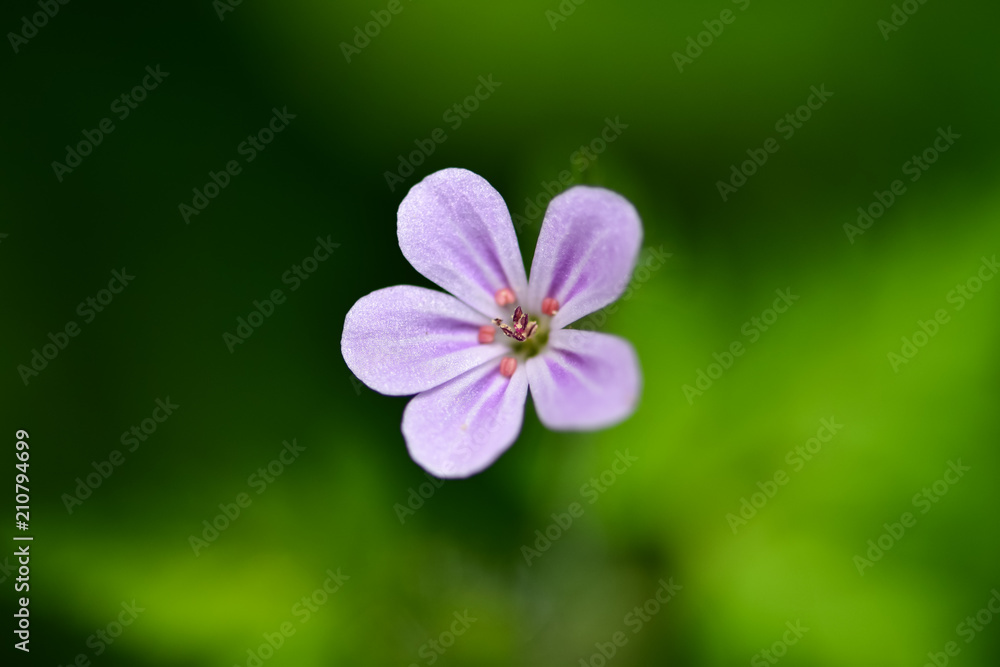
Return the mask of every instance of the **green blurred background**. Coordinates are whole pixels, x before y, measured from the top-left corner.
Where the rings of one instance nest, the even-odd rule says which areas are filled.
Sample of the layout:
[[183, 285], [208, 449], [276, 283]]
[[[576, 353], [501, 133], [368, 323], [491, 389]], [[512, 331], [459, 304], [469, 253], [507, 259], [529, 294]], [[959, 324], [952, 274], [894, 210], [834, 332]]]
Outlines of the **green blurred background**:
[[[543, 2], [467, 3], [429, 0], [388, 2], [68, 3], [34, 33], [22, 24], [40, 5], [16, 0], [0, 16], [6, 36], [2, 142], [3, 452], [12, 481], [16, 428], [30, 431], [32, 653], [18, 664], [171, 665], [764, 665], [922, 665], [932, 660], [969, 667], [1000, 665], [1000, 620], [983, 611], [1000, 581], [997, 508], [1000, 281], [985, 282], [960, 310], [954, 292], [1000, 251], [997, 4], [986, 0], [918, 4], [896, 32], [878, 26], [895, 12], [891, 2]], [[345, 313], [363, 294], [392, 284], [429, 284], [404, 261], [395, 239], [395, 212], [407, 189], [428, 173], [453, 165], [488, 178], [520, 216], [567, 169], [576, 182], [612, 187], [635, 203], [645, 224], [644, 248], [672, 254], [658, 269], [638, 274], [626, 301], [597, 328], [630, 338], [638, 350], [646, 380], [640, 409], [622, 426], [586, 435], [548, 432], [529, 406], [520, 440], [487, 472], [434, 488], [407, 455], [398, 425], [407, 399], [383, 397], [356, 383], [338, 347]], [[232, 354], [221, 337], [276, 288], [288, 299]], [[231, 159], [243, 169], [188, 225], [178, 209]], [[780, 148], [724, 202], [716, 184], [773, 136]], [[116, 128], [60, 182], [51, 165], [108, 117]], [[72, 319], [82, 330], [26, 384], [18, 370]], [[894, 369], [888, 357], [941, 308], [950, 317], [909, 362]], [[281, 276], [313, 251], [319, 236], [341, 245], [295, 292]], [[237, 148], [284, 107], [296, 118], [248, 164]], [[850, 239], [844, 228], [899, 178], [907, 189], [865, 232]], [[439, 127], [448, 137], [393, 191], [384, 177]], [[123, 268], [136, 278], [90, 321], [76, 308]], [[119, 439], [167, 398], [179, 407], [132, 452]], [[168, 74], [124, 120], [110, 106], [158, 65]], [[903, 164], [933, 145], [939, 128], [961, 136], [913, 183]], [[736, 340], [747, 350], [698, 397], [683, 392]], [[244, 492], [252, 502], [196, 555], [190, 541]], [[801, 297], [754, 341], [743, 325], [769, 308], [779, 288]], [[833, 93], [789, 139], [774, 125], [808, 101], [812, 85]], [[125, 460], [79, 505], [64, 499], [116, 449]], [[501, 85], [456, 127], [443, 114], [474, 92], [482, 75]], [[628, 126], [586, 169], [572, 154], [599, 137], [608, 117]], [[830, 417], [844, 427], [799, 469], [787, 453], [806, 444]], [[581, 489], [627, 450], [637, 460], [601, 494]], [[341, 44], [352, 42], [374, 13], [392, 20], [348, 61]], [[633, 610], [654, 598], [662, 580], [682, 586], [668, 603], [639, 624]], [[305, 450], [266, 484], [255, 478], [293, 440]], [[133, 599], [142, 610], [110, 645], [95, 636], [110, 632]], [[529, 564], [521, 551], [547, 529], [559, 538]], [[518, 231], [527, 262], [538, 234], [540, 215]], [[10, 560], [0, 560], [4, 603], [14, 610]], [[575, 501], [585, 510], [566, 530], [549, 527]], [[880, 539], [891, 547], [860, 574], [858, 563]], [[337, 569], [348, 578], [334, 594], [314, 594]], [[907, 511], [916, 519], [899, 539], [884, 534]], [[969, 470], [952, 485], [937, 481], [958, 460]], [[743, 498], [765, 504], [737, 524]], [[450, 639], [455, 613], [477, 619]], [[284, 623], [296, 632], [268, 650]], [[679, 71], [674, 53], [698, 54]], [[780, 469], [788, 484], [768, 485]]]

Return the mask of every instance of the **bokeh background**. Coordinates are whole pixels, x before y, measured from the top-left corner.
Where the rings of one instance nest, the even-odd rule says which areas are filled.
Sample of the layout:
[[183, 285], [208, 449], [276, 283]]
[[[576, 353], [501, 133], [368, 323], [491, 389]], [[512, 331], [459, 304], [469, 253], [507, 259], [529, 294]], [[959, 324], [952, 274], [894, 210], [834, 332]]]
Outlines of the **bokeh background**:
[[[1000, 280], [968, 283], [1000, 249], [997, 3], [987, 0], [907, 2], [891, 32], [892, 2], [699, 1], [682, 3], [401, 0], [389, 23], [348, 59], [342, 46], [389, 6], [381, 1], [66, 3], [34, 33], [22, 23], [40, 4], [15, 0], [0, 12], [5, 39], [0, 238], [4, 486], [13, 483], [16, 428], [30, 431], [32, 651], [10, 664], [179, 665], [766, 665], [995, 665], [1000, 663], [1000, 620], [986, 606], [1000, 582], [997, 508]], [[345, 313], [358, 298], [385, 285], [429, 284], [404, 261], [395, 239], [395, 211], [408, 188], [432, 171], [455, 165], [487, 177], [523, 219], [518, 236], [528, 262], [542, 220], [529, 207], [566, 170], [575, 182], [611, 187], [635, 203], [645, 225], [644, 249], [671, 255], [635, 280], [617, 312], [591, 324], [632, 340], [641, 358], [646, 386], [637, 414], [616, 428], [584, 435], [548, 432], [529, 406], [520, 440], [487, 472], [434, 487], [407, 455], [398, 425], [407, 399], [384, 397], [356, 383], [338, 348]], [[232, 159], [243, 169], [188, 225], [178, 208]], [[222, 338], [276, 288], [288, 299], [232, 353]], [[61, 181], [52, 167], [105, 117], [116, 127]], [[717, 185], [771, 137], [781, 147], [724, 201]], [[18, 370], [72, 319], [81, 331], [26, 384]], [[438, 127], [448, 138], [393, 190], [385, 177]], [[295, 118], [249, 164], [238, 147], [285, 107]], [[281, 276], [313, 252], [319, 236], [340, 245], [294, 292]], [[88, 323], [77, 309], [123, 268], [136, 278]], [[907, 190], [861, 235], [844, 230], [899, 178]], [[143, 80], [147, 66], [169, 73], [124, 120], [111, 105]], [[940, 128], [961, 136], [914, 182], [903, 165], [932, 146]], [[778, 288], [801, 297], [754, 341], [744, 326], [771, 306]], [[157, 398], [180, 406], [132, 452], [120, 438], [154, 414]], [[832, 418], [843, 428], [798, 470], [787, 456]], [[700, 396], [684, 393], [735, 340], [747, 348]], [[889, 361], [940, 308], [950, 317], [905, 365]], [[807, 102], [813, 85], [833, 93], [789, 138], [775, 124]], [[489, 77], [500, 84], [457, 128], [443, 115]], [[192, 547], [195, 537], [243, 492], [252, 500], [206, 547]], [[117, 449], [124, 460], [80, 505], [65, 499]], [[602, 493], [585, 496], [581, 489], [626, 451], [637, 460]], [[13, 642], [11, 545], [0, 556], [6, 643]], [[586, 166], [572, 155], [598, 138], [608, 118], [628, 126]], [[780, 470], [789, 477], [743, 525], [730, 519]], [[256, 477], [293, 440], [304, 450], [265, 485]], [[640, 624], [633, 610], [653, 599], [663, 580], [682, 588]], [[529, 565], [523, 553], [548, 528], [559, 537]], [[585, 510], [565, 531], [548, 527], [575, 501]], [[314, 594], [337, 569], [349, 578], [330, 596]], [[916, 519], [899, 539], [882, 535], [907, 511]], [[864, 568], [857, 564], [880, 539], [891, 547]], [[456, 613], [475, 619], [460, 636], [448, 638]], [[114, 624], [132, 602], [143, 611], [124, 629]], [[296, 630], [275, 651], [265, 645], [283, 626]], [[957, 461], [969, 471], [940, 482]], [[675, 52], [697, 54], [679, 69]]]

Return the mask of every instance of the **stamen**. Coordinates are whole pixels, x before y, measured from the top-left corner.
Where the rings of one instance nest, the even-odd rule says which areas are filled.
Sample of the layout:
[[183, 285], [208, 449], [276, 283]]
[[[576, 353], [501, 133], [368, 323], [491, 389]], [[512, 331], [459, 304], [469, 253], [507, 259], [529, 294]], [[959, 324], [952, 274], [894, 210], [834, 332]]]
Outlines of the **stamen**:
[[500, 372], [504, 377], [511, 378], [515, 372], [517, 367], [517, 360], [513, 357], [504, 357], [501, 362], [500, 367]]
[[518, 334], [508, 325], [504, 323], [498, 318], [494, 318], [493, 323], [496, 324], [507, 337], [518, 339]]
[[515, 327], [522, 330], [526, 328], [528, 324], [528, 316], [522, 312], [522, 309], [518, 306], [513, 315], [513, 320]]
[[496, 326], [498, 326], [505, 335], [518, 341], [523, 342], [533, 335], [538, 326], [536, 322], [529, 320], [527, 314], [524, 313], [519, 305], [514, 312], [512, 319], [513, 327], [509, 326], [499, 318], [495, 318], [492, 320]]
[[559, 310], [559, 302], [554, 298], [548, 297], [543, 299], [542, 306], [542, 313], [549, 316], [554, 316]]
[[509, 305], [516, 301], [516, 296], [510, 288], [505, 287], [498, 290], [495, 294], [495, 301], [501, 307]]
[[479, 328], [478, 337], [478, 342], [481, 344], [486, 344], [493, 343], [495, 339], [495, 328], [488, 325], [486, 325]]

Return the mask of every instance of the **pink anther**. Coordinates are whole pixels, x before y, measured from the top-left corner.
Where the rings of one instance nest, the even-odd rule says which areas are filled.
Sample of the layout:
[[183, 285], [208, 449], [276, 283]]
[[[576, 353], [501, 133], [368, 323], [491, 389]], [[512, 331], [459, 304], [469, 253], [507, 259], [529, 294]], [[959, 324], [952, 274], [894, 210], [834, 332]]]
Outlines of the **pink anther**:
[[479, 327], [478, 338], [478, 342], [481, 344], [489, 344], [494, 342], [496, 329], [492, 326], [487, 325]]
[[498, 290], [495, 294], [495, 300], [498, 305], [502, 307], [512, 304], [516, 301], [516, 297], [513, 291], [509, 287], [505, 287]]
[[511, 378], [515, 372], [517, 367], [517, 360], [513, 357], [504, 357], [501, 362], [500, 367], [500, 372], [504, 377]]
[[543, 299], [542, 306], [542, 311], [545, 315], [554, 316], [559, 310], [559, 302], [554, 298], [548, 297]]

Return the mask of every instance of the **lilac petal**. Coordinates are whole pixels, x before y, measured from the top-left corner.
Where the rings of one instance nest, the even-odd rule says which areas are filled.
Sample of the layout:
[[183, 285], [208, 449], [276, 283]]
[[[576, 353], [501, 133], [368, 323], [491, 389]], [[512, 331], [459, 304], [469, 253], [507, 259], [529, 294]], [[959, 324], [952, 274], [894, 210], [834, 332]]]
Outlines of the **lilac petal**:
[[551, 297], [559, 301], [559, 310], [552, 320], [553, 328], [561, 328], [609, 304], [618, 298], [627, 286], [639, 251], [642, 238], [641, 222], [635, 208], [620, 195], [602, 188], [576, 186], [555, 197], [546, 211], [531, 269], [528, 302], [529, 312], [540, 312], [543, 299]]
[[523, 262], [509, 212], [503, 198], [485, 179], [465, 169], [449, 168], [431, 174], [411, 189], [400, 205], [398, 213], [398, 239], [403, 254], [415, 269], [432, 281], [489, 317], [509, 317], [511, 311], [496, 304], [495, 295], [501, 288], [511, 288], [518, 299], [524, 298], [527, 284]]
[[515, 441], [521, 429], [528, 386], [527, 376], [522, 363], [509, 379], [500, 375], [500, 362], [485, 363], [439, 387], [420, 394], [409, 402], [403, 414], [402, 431], [410, 454], [414, 461], [433, 475], [443, 478], [461, 478], [470, 476], [487, 468]]
[[527, 360], [527, 373], [530, 389], [539, 419], [547, 427], [554, 430], [591, 430], [610, 426], [623, 420], [632, 414], [637, 406], [641, 390], [641, 372], [636, 354], [630, 343], [619, 337], [607, 334], [585, 331], [564, 329], [551, 332], [546, 350], [541, 354]]
[[414, 286], [394, 286], [373, 292], [359, 300], [347, 314], [341, 343], [342, 354], [349, 368], [366, 385], [381, 393], [391, 395], [410, 395], [435, 387], [487, 361], [500, 357], [508, 348], [499, 344], [479, 344], [478, 338], [479, 327], [490, 324], [486, 318], [449, 294]]

